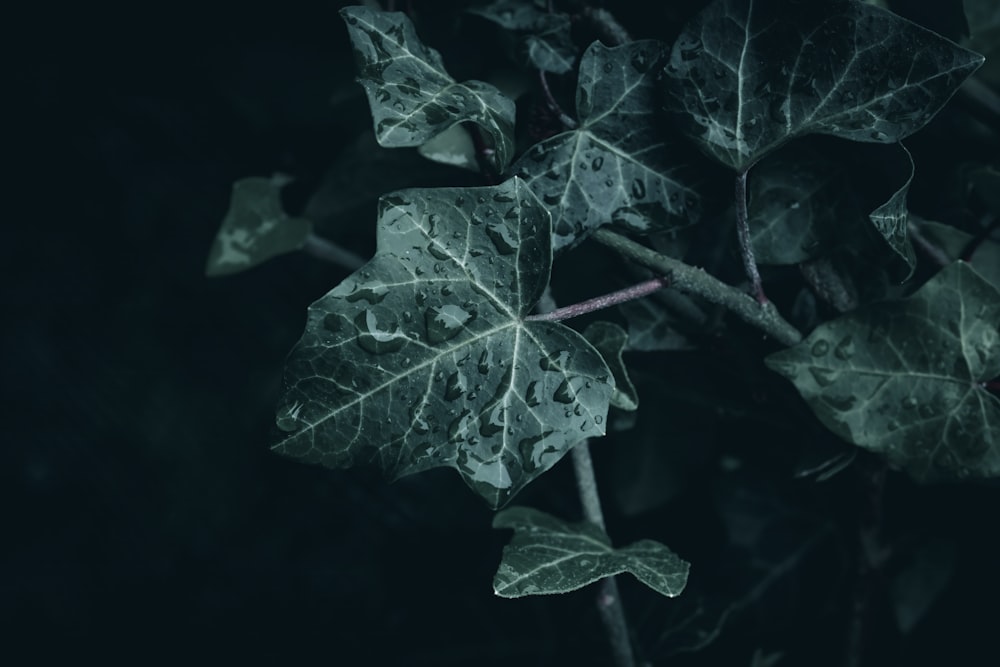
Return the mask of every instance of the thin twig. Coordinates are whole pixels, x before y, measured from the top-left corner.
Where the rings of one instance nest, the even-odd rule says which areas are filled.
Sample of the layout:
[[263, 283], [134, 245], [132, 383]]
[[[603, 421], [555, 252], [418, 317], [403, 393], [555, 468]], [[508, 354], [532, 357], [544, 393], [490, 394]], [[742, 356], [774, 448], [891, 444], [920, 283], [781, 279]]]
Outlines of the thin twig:
[[669, 281], [663, 278], [655, 278], [633, 286], [562, 308], [558, 308], [547, 312], [528, 316], [524, 320], [531, 321], [559, 321], [582, 315], [646, 296], [660, 289], [669, 285]]
[[937, 265], [942, 267], [951, 264], [953, 260], [938, 246], [925, 237], [917, 224], [910, 220], [907, 226], [909, 235], [916, 245], [926, 254], [929, 259]]
[[802, 334], [793, 326], [785, 320], [771, 303], [760, 303], [743, 292], [718, 280], [701, 269], [693, 267], [673, 258], [663, 255], [606, 228], [599, 228], [591, 234], [591, 238], [669, 279], [671, 287], [686, 292], [696, 294], [713, 303], [723, 306], [750, 324], [760, 329], [780, 342], [789, 346], [798, 344], [802, 339]]
[[[635, 659], [629, 635], [627, 622], [616, 581], [614, 575], [601, 579], [597, 602], [598, 610], [605, 628], [617, 667], [635, 667]], [[589, 439], [584, 439], [571, 449], [571, 458], [573, 463], [578, 493], [586, 520], [595, 525], [606, 533], [606, 528], [595, 474], [589, 448]], [[559, 310], [551, 294], [547, 294], [542, 303], [536, 307], [542, 317]], [[554, 309], [546, 312], [549, 307]]]
[[311, 233], [306, 238], [301, 248], [306, 253], [350, 271], [354, 271], [362, 267], [367, 262], [363, 258], [318, 235]]
[[[614, 575], [601, 580], [597, 602], [597, 606], [609, 638], [615, 663], [619, 667], [635, 667], [635, 660], [619, 590]], [[606, 533], [606, 529], [592, 461], [589, 449], [589, 441], [585, 439], [574, 447], [571, 453], [579, 495], [585, 518]]]
[[554, 97], [548, 84], [546, 73], [544, 70], [538, 70], [539, 78], [546, 103], [549, 109], [567, 129], [575, 129], [578, 125], [574, 119], [565, 113]]
[[737, 218], [737, 229], [741, 253], [746, 273], [751, 282], [752, 291], [759, 303], [765, 304], [769, 301], [763, 291], [761, 279], [753, 250], [750, 233], [747, 200], [747, 185], [748, 167], [739, 172], [736, 179], [735, 194]]

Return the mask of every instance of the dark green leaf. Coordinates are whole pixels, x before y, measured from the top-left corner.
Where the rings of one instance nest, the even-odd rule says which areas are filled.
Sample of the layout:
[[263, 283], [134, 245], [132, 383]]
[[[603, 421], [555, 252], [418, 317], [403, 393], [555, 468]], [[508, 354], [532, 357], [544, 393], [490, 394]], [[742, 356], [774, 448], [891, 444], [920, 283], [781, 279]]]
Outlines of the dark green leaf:
[[992, 477], [1000, 475], [1000, 401], [982, 385], [1000, 374], [1000, 293], [966, 264], [958, 263], [948, 266], [909, 298], [870, 305], [818, 327], [805, 341], [795, 347], [769, 356], [766, 364], [792, 381], [822, 423], [843, 439], [885, 456], [892, 466], [905, 469], [919, 481], [955, 477]]
[[919, 130], [940, 110], [961, 83], [983, 62], [982, 56], [962, 48], [932, 32], [884, 10], [858, 2], [789, 2], [781, 0], [715, 0], [687, 25], [674, 44], [664, 82], [684, 131], [697, 140], [703, 151], [740, 172], [793, 137], [816, 133], [869, 142], [895, 142]]
[[[637, 351], [647, 352], [667, 350], [680, 350], [693, 349], [694, 345], [684, 334], [678, 331], [674, 317], [660, 304], [656, 303], [650, 296], [621, 304], [619, 308], [626, 320], [628, 328], [627, 349]], [[691, 303], [691, 308], [698, 308]]]
[[359, 80], [364, 86], [372, 111], [376, 136], [380, 145], [387, 147], [416, 147], [457, 123], [468, 120], [481, 127], [494, 144], [498, 168], [504, 169], [513, 152], [514, 103], [491, 85], [480, 81], [456, 82], [445, 70], [439, 53], [420, 41], [408, 17], [401, 13], [379, 12], [362, 6], [346, 7], [340, 11], [347, 23], [359, 70]]
[[1000, 216], [1000, 171], [993, 167], [987, 166], [973, 170], [969, 175], [970, 183], [973, 189], [994, 215]]
[[[975, 237], [951, 226], [935, 222], [916, 219], [915, 223], [924, 237], [943, 251], [948, 258], [954, 261], [960, 259]], [[969, 263], [979, 272], [981, 276], [1000, 290], [1000, 243], [989, 239], [984, 239], [975, 250]]]
[[513, 179], [495, 187], [404, 190], [380, 199], [377, 253], [369, 263], [311, 306], [305, 332], [288, 359], [277, 425], [284, 433], [275, 450], [335, 468], [375, 461], [394, 478], [441, 465], [456, 468], [471, 487], [497, 508], [584, 438], [603, 434], [614, 379], [602, 358], [581, 335], [558, 323], [523, 321], [547, 285], [551, 262], [549, 215], [522, 181]]
[[566, 593], [580, 588], [606, 577], [628, 572], [660, 594], [671, 597], [680, 595], [686, 583], [689, 565], [663, 545], [651, 540], [642, 540], [620, 549], [612, 548], [609, 538], [601, 529], [587, 522], [570, 524], [542, 512], [526, 507], [513, 507], [496, 514], [492, 527], [499, 529], [509, 528], [515, 531], [512, 540], [504, 549], [501, 563], [494, 579], [494, 591], [498, 596], [510, 598], [531, 595]]
[[545, 2], [525, 2], [518, 0], [499, 0], [487, 6], [470, 9], [470, 13], [480, 16], [516, 34], [527, 61], [534, 67], [543, 71], [561, 74], [569, 72], [572, 68], [576, 58], [576, 48], [571, 39], [571, 18], [565, 14], [548, 12]]
[[855, 199], [849, 195], [850, 188], [845, 171], [840, 165], [796, 143], [763, 159], [749, 176], [751, 241], [758, 263], [780, 265], [801, 263], [829, 250], [830, 245], [844, 240], [844, 231], [863, 218]]
[[281, 188], [289, 182], [288, 177], [276, 176], [272, 178], [251, 177], [234, 182], [229, 209], [213, 242], [206, 266], [206, 275], [215, 276], [236, 273], [260, 264], [273, 257], [300, 249], [312, 230], [312, 224], [309, 220], [290, 217], [283, 210], [280, 196]]
[[655, 41], [638, 41], [610, 49], [595, 41], [586, 51], [581, 61], [576, 101], [579, 126], [533, 146], [511, 169], [526, 180], [552, 213], [555, 250], [574, 244], [593, 228], [612, 222], [643, 232], [684, 226], [698, 221], [701, 205], [699, 195], [681, 179], [683, 170], [660, 135], [656, 115], [655, 77], [665, 55], [664, 45]]
[[591, 324], [584, 330], [583, 335], [601, 354], [611, 370], [615, 380], [615, 389], [611, 398], [611, 405], [621, 410], [632, 411], [638, 409], [638, 396], [623, 360], [622, 355], [628, 341], [628, 334], [619, 326], [609, 322], [599, 321]]

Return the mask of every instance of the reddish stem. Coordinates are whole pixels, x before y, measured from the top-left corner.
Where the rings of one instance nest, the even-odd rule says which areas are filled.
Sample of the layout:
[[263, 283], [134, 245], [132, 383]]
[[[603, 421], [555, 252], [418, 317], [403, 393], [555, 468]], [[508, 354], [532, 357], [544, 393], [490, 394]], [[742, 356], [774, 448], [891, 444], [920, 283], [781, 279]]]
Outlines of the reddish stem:
[[560, 321], [610, 307], [622, 303], [643, 297], [669, 285], [669, 278], [655, 278], [627, 288], [542, 314], [531, 315], [525, 318], [526, 321]]
[[768, 303], [768, 299], [764, 293], [758, 268], [753, 251], [749, 225], [747, 200], [748, 196], [747, 187], [747, 178], [749, 166], [739, 172], [736, 179], [735, 193], [737, 217], [737, 229], [741, 253], [746, 273], [751, 282], [751, 289], [758, 302], [763, 305]]

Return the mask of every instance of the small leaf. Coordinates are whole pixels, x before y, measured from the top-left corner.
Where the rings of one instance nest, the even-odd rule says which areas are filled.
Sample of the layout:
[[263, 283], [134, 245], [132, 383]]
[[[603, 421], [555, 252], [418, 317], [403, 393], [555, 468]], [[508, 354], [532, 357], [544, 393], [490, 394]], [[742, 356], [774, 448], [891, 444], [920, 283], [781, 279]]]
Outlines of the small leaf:
[[571, 21], [568, 15], [560, 13], [550, 13], [545, 6], [545, 2], [528, 3], [517, 0], [499, 0], [489, 5], [468, 10], [471, 13], [486, 19], [515, 34], [520, 43], [526, 61], [539, 70], [563, 75], [571, 70], [576, 59], [577, 52], [571, 38]]
[[378, 12], [360, 5], [341, 9], [353, 45], [359, 70], [359, 80], [364, 87], [371, 107], [377, 140], [384, 147], [416, 147], [457, 123], [467, 120], [481, 127], [494, 143], [498, 168], [504, 169], [513, 153], [514, 103], [492, 85], [479, 81], [456, 82], [445, 70], [439, 53], [420, 41], [409, 18], [401, 13]]
[[230, 205], [212, 245], [206, 265], [206, 276], [217, 276], [235, 273], [254, 267], [273, 257], [300, 249], [312, 230], [312, 224], [309, 220], [290, 217], [283, 210], [280, 195], [281, 188], [289, 182], [286, 176], [276, 176], [272, 178], [251, 177], [236, 181], [233, 186]]
[[542, 512], [526, 507], [512, 507], [495, 515], [493, 527], [499, 529], [510, 528], [515, 531], [512, 540], [504, 549], [501, 563], [494, 579], [494, 591], [498, 596], [510, 598], [531, 595], [567, 593], [609, 576], [629, 572], [646, 585], [662, 595], [674, 597], [683, 592], [690, 565], [660, 543], [650, 540], [642, 540], [620, 549], [612, 548], [609, 538], [601, 529], [587, 522], [570, 524]]
[[904, 182], [892, 195], [888, 200], [879, 206], [869, 214], [869, 218], [880, 235], [886, 242], [905, 268], [905, 272], [901, 273], [900, 283], [910, 278], [916, 266], [916, 258], [913, 247], [908, 235], [908, 219], [907, 198], [909, 187], [914, 175], [914, 163], [908, 150], [901, 144], [897, 144], [904, 154], [909, 167], [907, 176]]
[[683, 170], [662, 136], [659, 120], [654, 112], [658, 105], [654, 81], [665, 54], [665, 45], [648, 39], [608, 49], [597, 41], [588, 48], [581, 61], [576, 101], [579, 126], [535, 145], [510, 169], [524, 179], [550, 210], [553, 221], [555, 251], [578, 242], [588, 231], [611, 222], [642, 232], [676, 228], [695, 223], [700, 218], [701, 202], [698, 193], [684, 182]]
[[[696, 348], [685, 334], [678, 330], [676, 320], [666, 308], [647, 297], [621, 304], [619, 308], [627, 323], [628, 331], [626, 350], [648, 352], [670, 350], [688, 350]], [[698, 309], [692, 302], [689, 308]]]
[[907, 299], [874, 304], [822, 325], [799, 345], [766, 358], [767, 366], [791, 380], [821, 422], [841, 438], [886, 457], [890, 465], [907, 470], [917, 480], [1000, 476], [1000, 399], [990, 394], [982, 384], [1000, 375], [1000, 293], [964, 262], [949, 265]]
[[622, 355], [628, 341], [628, 334], [619, 326], [609, 322], [599, 321], [591, 324], [584, 330], [583, 335], [601, 354], [611, 370], [615, 380], [615, 389], [611, 398], [611, 405], [621, 410], [630, 411], [638, 410], [638, 396], [623, 360]]
[[776, 265], [799, 264], [830, 250], [829, 246], [844, 239], [844, 228], [863, 218], [855, 199], [849, 195], [850, 188], [845, 171], [840, 165], [799, 144], [793, 144], [764, 158], [754, 169], [749, 178], [751, 239], [757, 263]]
[[[925, 238], [940, 248], [948, 258], [954, 261], [960, 259], [965, 251], [974, 240], [974, 236], [948, 225], [935, 222], [916, 219], [915, 222]], [[988, 238], [982, 241], [975, 250], [969, 263], [979, 274], [996, 288], [1000, 289], [1000, 243]]]
[[496, 508], [552, 466], [579, 440], [603, 434], [614, 380], [604, 360], [582, 336], [562, 324], [524, 320], [547, 286], [551, 264], [549, 216], [522, 181], [514, 179], [494, 187], [415, 189], [388, 194], [380, 199], [376, 254], [371, 261], [311, 306], [304, 334], [289, 356], [277, 425], [284, 435], [274, 448], [280, 452], [331, 467], [346, 467], [373, 461], [394, 478], [442, 465], [457, 468], [467, 484]]
[[894, 143], [921, 129], [943, 106], [966, 78], [982, 64], [984, 58], [890, 12], [859, 2], [786, 2], [779, 0], [715, 0], [689, 23], [675, 42], [665, 71], [667, 92], [683, 128], [709, 155], [740, 172], [793, 137], [814, 133], [827, 134], [856, 141]]

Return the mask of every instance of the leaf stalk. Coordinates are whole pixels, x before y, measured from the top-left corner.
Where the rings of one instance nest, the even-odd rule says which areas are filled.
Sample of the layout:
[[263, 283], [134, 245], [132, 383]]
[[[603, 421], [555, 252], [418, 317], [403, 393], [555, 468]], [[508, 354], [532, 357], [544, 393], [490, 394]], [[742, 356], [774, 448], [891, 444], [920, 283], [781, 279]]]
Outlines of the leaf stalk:
[[662, 255], [607, 228], [601, 228], [592, 233], [592, 238], [628, 258], [667, 277], [671, 286], [681, 291], [699, 295], [712, 303], [725, 307], [749, 324], [760, 329], [786, 346], [793, 346], [802, 341], [802, 333], [784, 319], [770, 301], [762, 303], [739, 290], [718, 280], [701, 269], [687, 265], [676, 259]]

